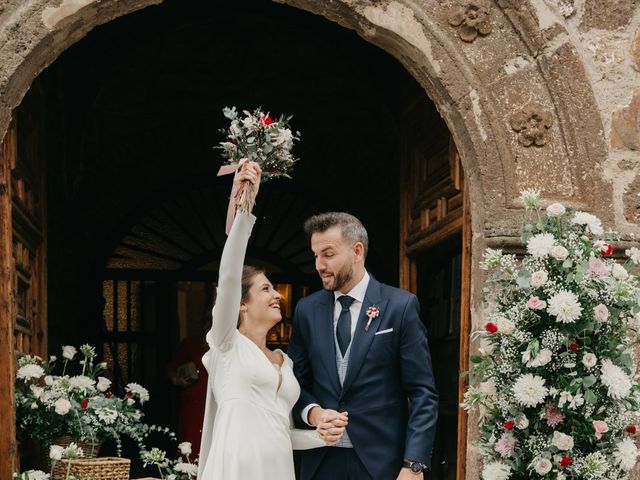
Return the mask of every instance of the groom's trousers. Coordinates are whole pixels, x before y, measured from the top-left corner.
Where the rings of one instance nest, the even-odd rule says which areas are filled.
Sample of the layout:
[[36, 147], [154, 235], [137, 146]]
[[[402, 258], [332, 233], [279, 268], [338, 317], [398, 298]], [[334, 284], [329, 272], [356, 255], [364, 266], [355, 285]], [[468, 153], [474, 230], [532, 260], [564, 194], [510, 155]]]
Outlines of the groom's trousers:
[[325, 455], [312, 480], [384, 480], [382, 479], [374, 479], [368, 472], [356, 453], [353, 448], [326, 447], [328, 451]]

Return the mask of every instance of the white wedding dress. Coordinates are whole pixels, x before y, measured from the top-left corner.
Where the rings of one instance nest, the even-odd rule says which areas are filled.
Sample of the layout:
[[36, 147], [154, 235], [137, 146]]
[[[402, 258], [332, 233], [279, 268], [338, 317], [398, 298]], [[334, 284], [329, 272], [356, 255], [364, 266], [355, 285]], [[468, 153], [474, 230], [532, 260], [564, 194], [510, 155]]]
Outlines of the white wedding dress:
[[213, 324], [206, 337], [210, 349], [202, 358], [209, 375], [209, 380], [200, 454], [198, 480], [295, 480], [292, 449], [306, 449], [326, 446], [315, 431], [292, 429], [290, 411], [300, 395], [300, 387], [293, 373], [291, 360], [283, 352], [284, 362], [282, 367], [271, 363], [257, 345], [236, 329], [241, 298], [241, 276], [247, 244], [255, 219], [254, 215], [238, 212], [226, 242], [221, 259], [216, 303], [213, 312]]

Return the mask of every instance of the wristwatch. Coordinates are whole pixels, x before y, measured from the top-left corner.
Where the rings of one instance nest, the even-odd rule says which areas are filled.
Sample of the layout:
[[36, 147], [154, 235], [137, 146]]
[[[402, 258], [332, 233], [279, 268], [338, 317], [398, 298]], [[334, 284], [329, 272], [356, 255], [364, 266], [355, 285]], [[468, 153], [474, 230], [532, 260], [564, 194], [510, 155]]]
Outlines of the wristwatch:
[[411, 472], [417, 474], [425, 472], [427, 472], [430, 470], [428, 466], [420, 462], [412, 460], [405, 459], [403, 463], [403, 467], [406, 468], [410, 469]]

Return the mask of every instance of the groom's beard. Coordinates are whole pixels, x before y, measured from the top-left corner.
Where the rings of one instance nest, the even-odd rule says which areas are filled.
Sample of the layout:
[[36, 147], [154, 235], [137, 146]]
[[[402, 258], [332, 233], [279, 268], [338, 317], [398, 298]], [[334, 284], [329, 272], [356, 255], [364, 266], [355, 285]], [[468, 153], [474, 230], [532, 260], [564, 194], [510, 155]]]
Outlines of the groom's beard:
[[325, 290], [332, 291], [340, 290], [344, 285], [351, 281], [354, 273], [352, 265], [346, 264], [333, 276], [329, 278], [330, 283], [325, 283], [323, 278], [323, 285]]

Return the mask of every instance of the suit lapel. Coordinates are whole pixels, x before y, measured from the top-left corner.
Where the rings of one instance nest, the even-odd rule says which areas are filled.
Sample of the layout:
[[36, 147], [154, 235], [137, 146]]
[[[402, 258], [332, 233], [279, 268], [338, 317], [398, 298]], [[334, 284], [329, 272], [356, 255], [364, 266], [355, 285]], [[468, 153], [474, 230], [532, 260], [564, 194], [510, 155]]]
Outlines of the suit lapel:
[[320, 354], [331, 383], [337, 392], [340, 392], [341, 388], [338, 375], [336, 361], [336, 354], [333, 325], [334, 309], [334, 293], [325, 291], [324, 297], [315, 304], [314, 319], [314, 324], [318, 326], [318, 341], [320, 345]]
[[[365, 358], [380, 324], [381, 318], [384, 314], [387, 301], [381, 298], [380, 288], [380, 284], [371, 276], [360, 313], [352, 341], [347, 370], [342, 389], [342, 396], [348, 390], [361, 368]], [[379, 316], [372, 320], [366, 332], [365, 327], [369, 319], [367, 315], [367, 311], [370, 306], [376, 306], [379, 310]]]

